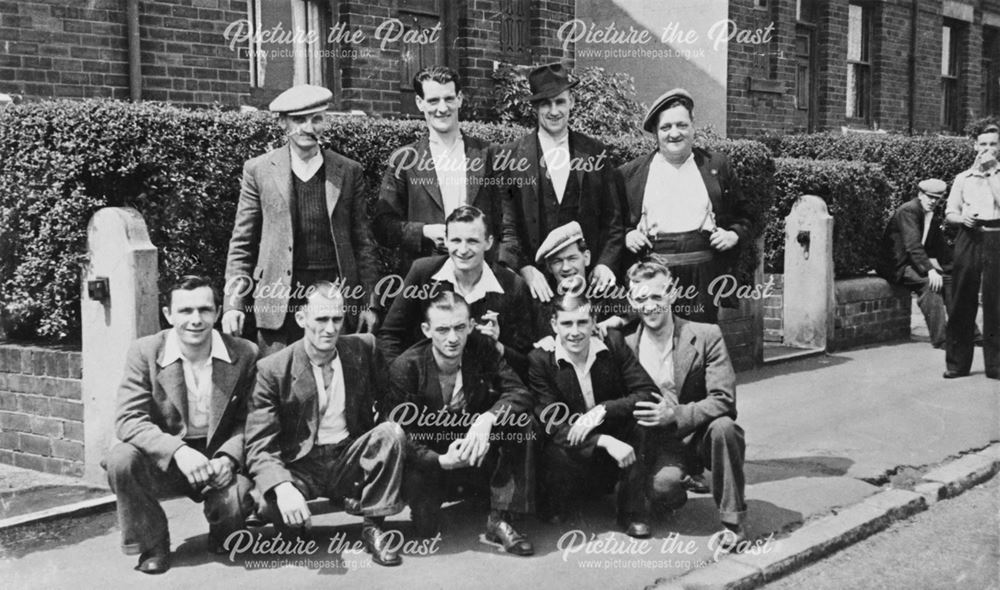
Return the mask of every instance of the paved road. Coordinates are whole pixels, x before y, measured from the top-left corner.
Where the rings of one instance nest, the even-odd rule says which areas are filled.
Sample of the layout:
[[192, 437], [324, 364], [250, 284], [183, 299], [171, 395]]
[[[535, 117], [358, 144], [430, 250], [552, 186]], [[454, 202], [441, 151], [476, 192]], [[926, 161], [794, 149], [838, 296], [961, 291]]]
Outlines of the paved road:
[[885, 589], [995, 590], [1000, 588], [1000, 476], [969, 490], [957, 497], [932, 506], [929, 510], [894, 525], [886, 531], [845, 549], [820, 562], [766, 586], [764, 590], [841, 590], [846, 588]]

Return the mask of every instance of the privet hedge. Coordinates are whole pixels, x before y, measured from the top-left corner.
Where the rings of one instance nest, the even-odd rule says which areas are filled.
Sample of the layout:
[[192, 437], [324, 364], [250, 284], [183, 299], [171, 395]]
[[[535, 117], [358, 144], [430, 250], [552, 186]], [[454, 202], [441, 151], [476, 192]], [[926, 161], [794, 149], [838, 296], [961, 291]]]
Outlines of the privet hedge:
[[[9, 337], [76, 341], [79, 337], [80, 268], [85, 259], [87, 222], [96, 209], [107, 206], [131, 206], [142, 212], [159, 253], [161, 288], [179, 275], [194, 272], [216, 277], [221, 285], [243, 162], [283, 142], [281, 135], [269, 114], [182, 109], [155, 103], [132, 104], [120, 102], [91, 100], [26, 103], [0, 111], [0, 306]], [[416, 140], [424, 130], [424, 122], [357, 118], [336, 119], [327, 138], [330, 147], [362, 163], [367, 174], [369, 206], [374, 203], [387, 157], [394, 149]], [[768, 211], [773, 164], [768, 150], [760, 142], [707, 139], [704, 145], [730, 154], [755, 207], [761, 212]], [[615, 166], [646, 152], [655, 146], [650, 137], [600, 137], [611, 146]], [[527, 131], [520, 126], [463, 122], [465, 133], [496, 143], [509, 141]], [[748, 253], [744, 273], [752, 271], [754, 258]], [[383, 261], [393, 254], [383, 252]]]

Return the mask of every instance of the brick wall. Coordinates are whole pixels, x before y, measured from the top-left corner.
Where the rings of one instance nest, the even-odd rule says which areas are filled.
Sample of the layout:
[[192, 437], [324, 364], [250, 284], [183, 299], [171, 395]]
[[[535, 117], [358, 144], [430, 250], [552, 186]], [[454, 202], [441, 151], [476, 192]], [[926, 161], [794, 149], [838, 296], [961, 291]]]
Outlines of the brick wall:
[[81, 389], [81, 354], [77, 351], [5, 344], [0, 346], [0, 463], [65, 475], [82, 476], [84, 467], [83, 407]]
[[905, 288], [891, 285], [883, 279], [876, 277], [864, 277], [852, 279], [838, 280], [835, 284], [836, 307], [834, 317], [834, 334], [832, 340], [828, 341], [828, 352], [875, 343], [909, 338], [910, 328], [911, 294]]
[[772, 281], [773, 286], [770, 294], [765, 300], [763, 304], [764, 318], [764, 341], [772, 343], [781, 343], [783, 340], [783, 274], [775, 274], [765, 273], [765, 281]]
[[[26, 99], [99, 97], [129, 99], [128, 54], [126, 4], [124, 0], [90, 0], [84, 3], [68, 3], [55, 0], [0, 0], [0, 38], [4, 41], [0, 55], [0, 92], [22, 94]], [[249, 65], [227, 46], [223, 33], [229, 23], [246, 17], [246, 0], [143, 0], [140, 4], [141, 61], [144, 99], [169, 101], [187, 105], [218, 103], [231, 106], [241, 104], [248, 93]]]

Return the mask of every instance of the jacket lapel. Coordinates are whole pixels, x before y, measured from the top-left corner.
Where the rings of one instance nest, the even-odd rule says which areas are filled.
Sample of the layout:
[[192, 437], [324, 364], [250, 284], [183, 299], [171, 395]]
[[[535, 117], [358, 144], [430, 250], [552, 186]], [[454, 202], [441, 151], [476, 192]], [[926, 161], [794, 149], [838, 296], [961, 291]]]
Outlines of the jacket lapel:
[[444, 209], [443, 200], [433, 159], [429, 145], [429, 138], [425, 137], [418, 142], [417, 149], [417, 165], [411, 169], [414, 177], [421, 179], [417, 186], [423, 187], [422, 188], [443, 213]]
[[636, 222], [641, 219], [644, 194], [651, 162], [658, 152], [654, 151], [645, 157], [644, 161], [637, 167], [633, 170], [631, 175], [625, 179], [630, 211], [633, 212]]
[[272, 169], [272, 181], [274, 185], [274, 190], [279, 194], [283, 201], [286, 208], [290, 208], [290, 202], [292, 186], [290, 157], [290, 146], [286, 145], [284, 149], [276, 151], [270, 161]]
[[334, 159], [333, 154], [327, 150], [323, 150], [325, 173], [325, 194], [328, 217], [332, 218], [341, 193], [341, 187], [343, 183], [343, 170]]
[[424, 392], [424, 402], [428, 410], [436, 412], [440, 410], [444, 407], [444, 397], [440, 385], [439, 374], [436, 363], [433, 357], [432, 347], [427, 346], [423, 360], [424, 366], [422, 371], [426, 381], [423, 385], [422, 389]]
[[[165, 367], [161, 367], [157, 374], [157, 380], [169, 399], [177, 409], [181, 417], [182, 424], [186, 424], [186, 420], [188, 415], [187, 396], [187, 390], [181, 361], [176, 361]], [[162, 359], [162, 349], [161, 347], [160, 356]], [[161, 359], [157, 359], [158, 365]]]
[[[568, 405], [571, 411], [576, 412], [582, 412], [586, 411], [586, 405], [584, 401], [581, 388], [574, 369], [568, 362], [559, 362], [553, 360], [552, 362], [557, 363], [555, 370], [556, 371], [555, 380], [559, 391], [563, 392], [566, 397], [563, 401]], [[554, 360], [554, 353], [552, 353], [552, 357]]]
[[296, 436], [296, 440], [313, 440], [315, 433], [318, 429], [318, 393], [308, 357], [301, 341], [295, 344], [292, 361], [292, 379], [290, 387], [290, 395], [296, 401], [301, 413], [298, 424], [305, 424], [307, 432], [300, 436]]
[[701, 152], [695, 151], [694, 153], [695, 163], [701, 175], [712, 205], [713, 212], [718, 215], [721, 210], [722, 205], [721, 200], [721, 186], [718, 179], [718, 172], [717, 168], [712, 167]]
[[576, 184], [579, 189], [581, 197], [587, 194], [583, 189], [583, 177], [584, 175], [582, 163], [586, 161], [591, 154], [580, 149], [579, 146], [580, 141], [579, 136], [576, 132], [570, 131], [568, 141], [568, 146], [571, 157], [570, 166], [571, 164], [571, 173], [575, 176]]
[[360, 436], [357, 430], [359, 425], [357, 418], [359, 414], [358, 401], [367, 386], [365, 376], [360, 369], [360, 361], [355, 351], [345, 343], [344, 339], [338, 339], [337, 344], [338, 355], [340, 355], [345, 387], [345, 419], [351, 436]]
[[232, 347], [226, 346], [232, 364], [218, 359], [212, 359], [213, 394], [210, 403], [210, 411], [208, 437], [210, 447], [212, 439], [223, 417], [235, 399], [231, 397], [239, 376], [238, 363], [239, 359]]
[[[470, 138], [463, 134], [462, 137], [465, 147], [466, 165], [466, 202], [469, 204], [474, 204], [480, 188], [485, 171], [486, 150], [480, 147]], [[468, 169], [470, 165], [473, 169]]]
[[694, 345], [694, 337], [687, 329], [688, 321], [674, 317], [673, 356], [675, 385], [678, 399], [681, 398], [685, 381], [698, 356], [697, 349]]

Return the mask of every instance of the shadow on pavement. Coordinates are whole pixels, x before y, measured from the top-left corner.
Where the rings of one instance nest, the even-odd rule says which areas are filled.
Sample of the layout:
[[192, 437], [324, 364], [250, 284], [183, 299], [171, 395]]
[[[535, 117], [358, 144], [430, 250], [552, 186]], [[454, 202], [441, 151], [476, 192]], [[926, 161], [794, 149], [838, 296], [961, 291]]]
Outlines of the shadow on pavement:
[[855, 461], [845, 457], [815, 456], [804, 456], [791, 458], [756, 461], [747, 461], [744, 466], [747, 484], [749, 485], [800, 477], [820, 477], [845, 476]]

